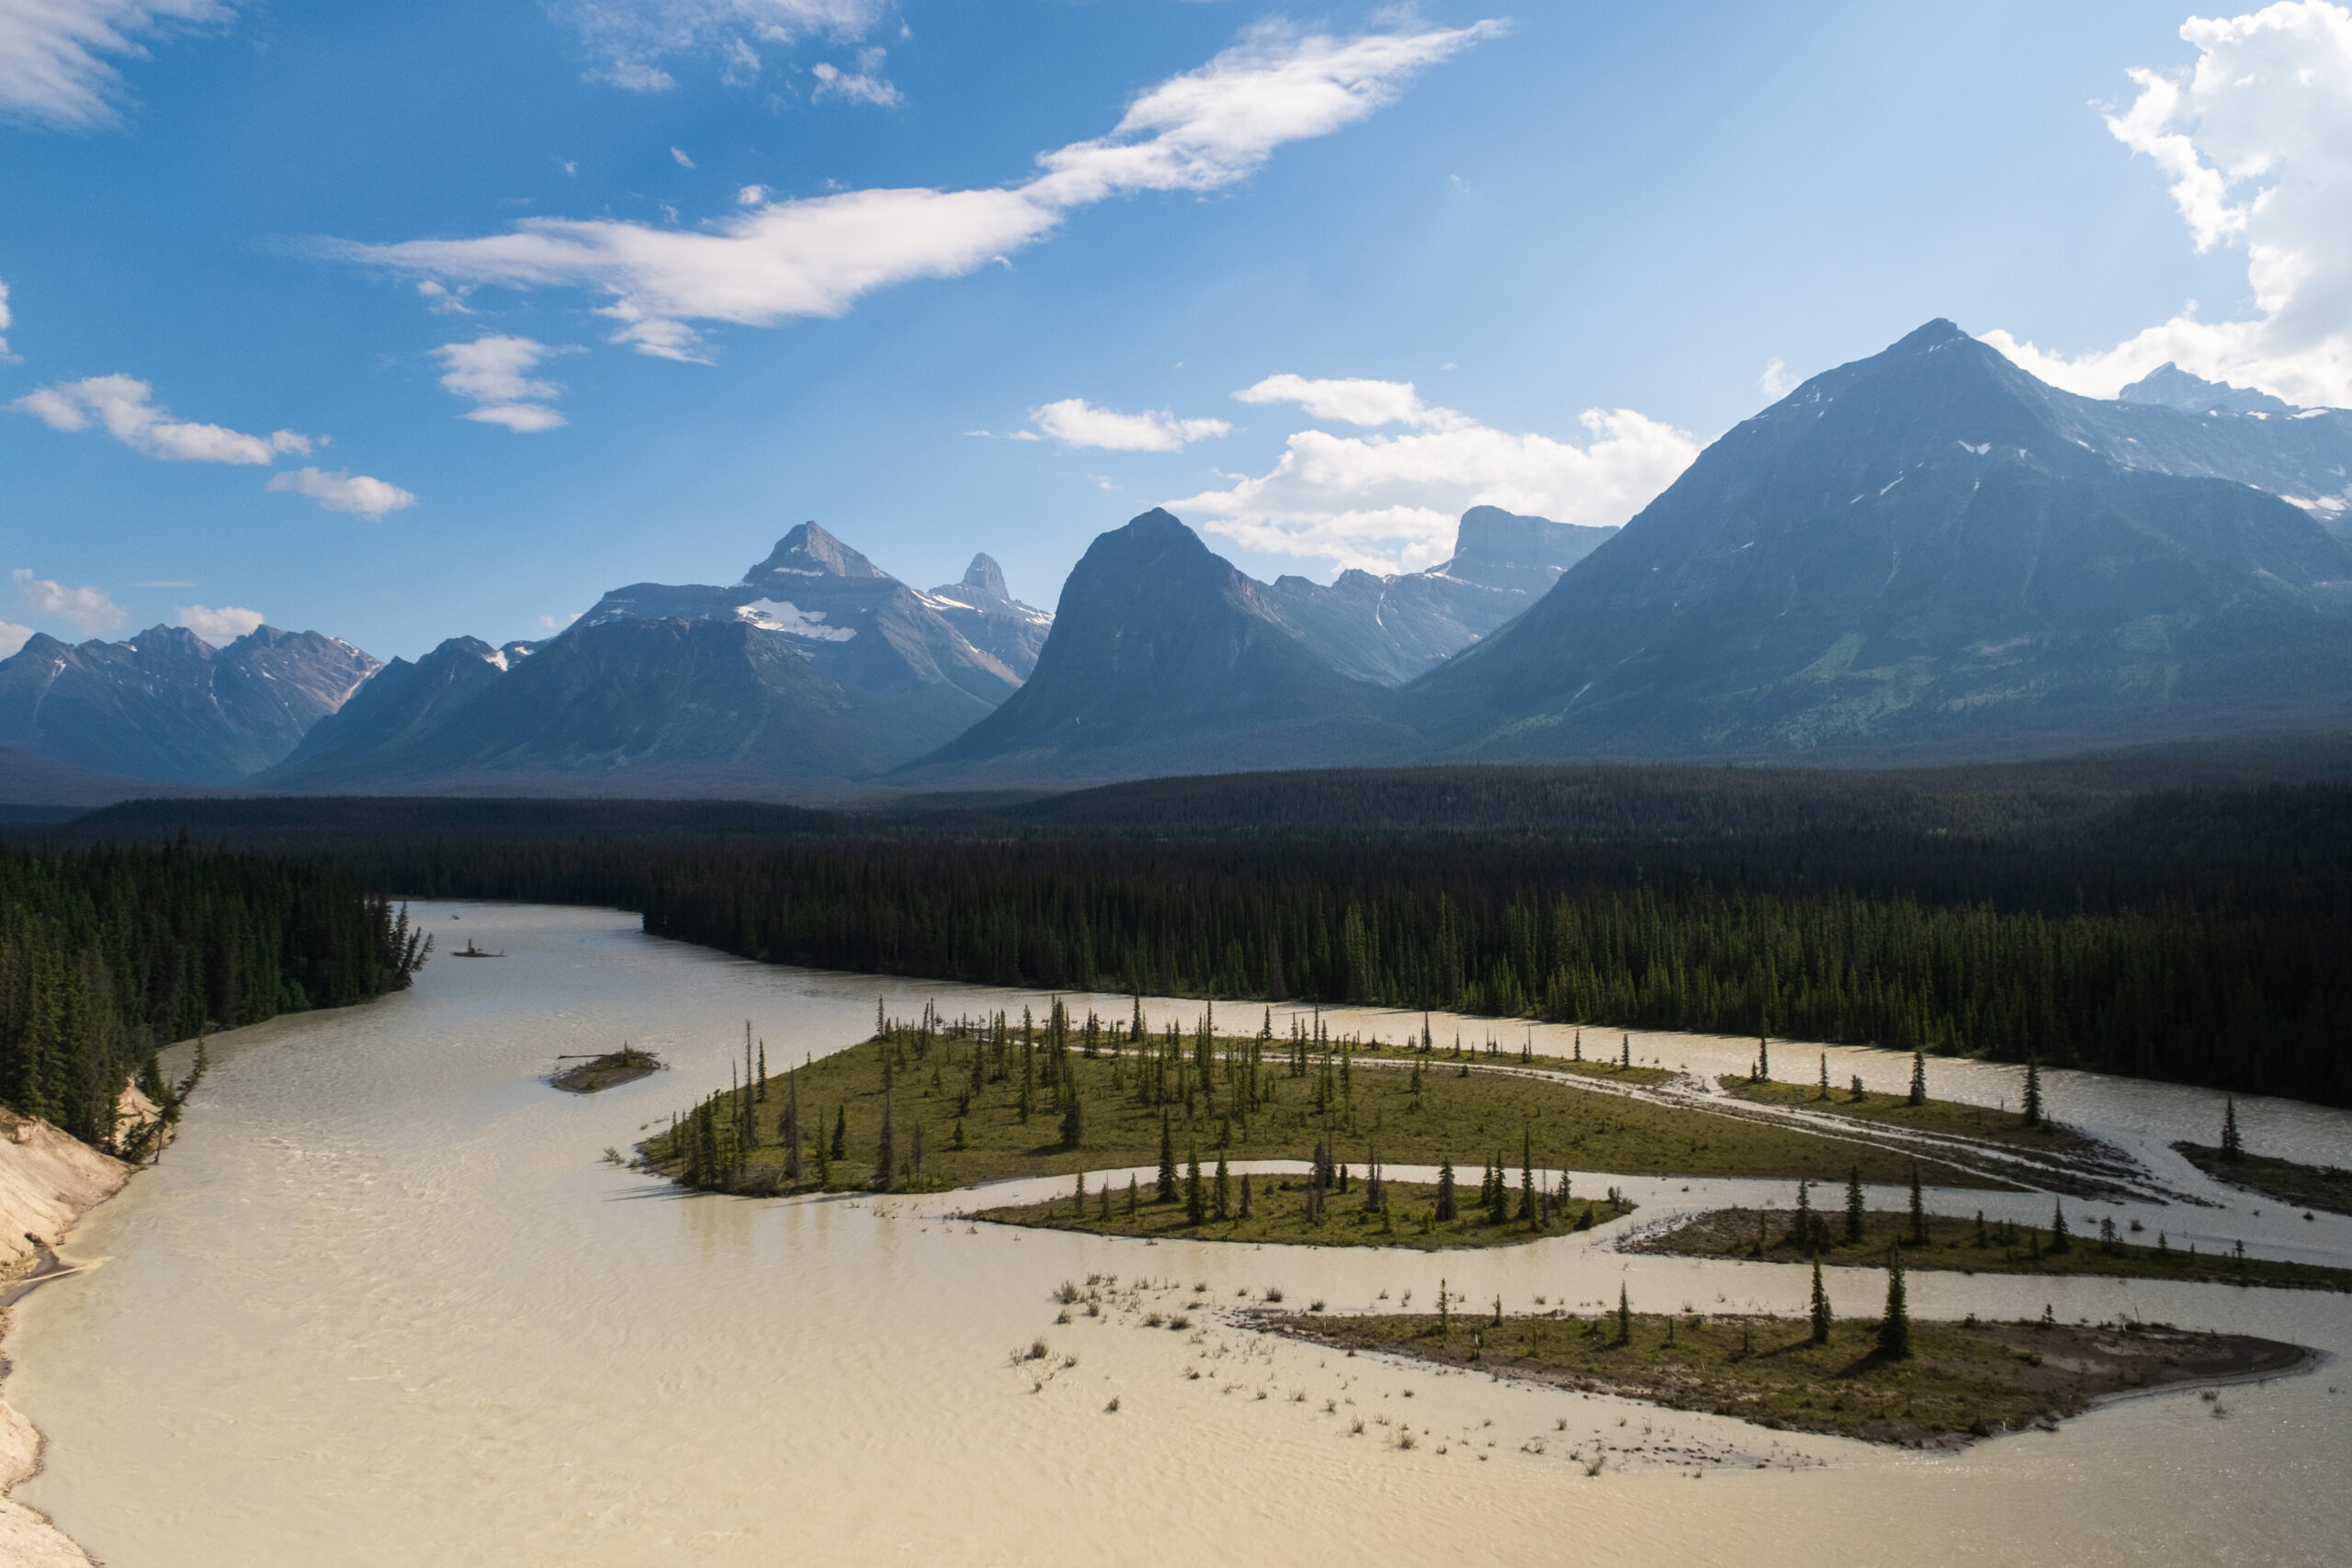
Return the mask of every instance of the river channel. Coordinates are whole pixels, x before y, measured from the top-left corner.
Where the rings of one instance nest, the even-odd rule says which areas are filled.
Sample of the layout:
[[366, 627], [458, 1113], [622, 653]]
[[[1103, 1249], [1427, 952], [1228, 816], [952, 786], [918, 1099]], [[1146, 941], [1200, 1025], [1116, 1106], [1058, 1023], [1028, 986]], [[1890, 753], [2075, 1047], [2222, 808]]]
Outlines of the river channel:
[[[1913, 1274], [1915, 1314], [2137, 1317], [2287, 1338], [2328, 1353], [2317, 1371], [2222, 1391], [2143, 1398], [1951, 1454], [1903, 1451], [1333, 1353], [1248, 1331], [1230, 1314], [1271, 1287], [1341, 1310], [1450, 1288], [1474, 1302], [1599, 1303], [1801, 1311], [1803, 1269], [1617, 1254], [1607, 1231], [1455, 1254], [1166, 1245], [969, 1225], [950, 1218], [970, 1197], [754, 1200], [690, 1195], [604, 1159], [727, 1078], [750, 1019], [774, 1068], [868, 1033], [880, 992], [906, 1017], [932, 998], [951, 1017], [1042, 998], [753, 964], [642, 935], [633, 917], [604, 909], [418, 905], [444, 955], [469, 938], [502, 959], [435, 958], [408, 994], [221, 1035], [175, 1146], [73, 1234], [68, 1259], [98, 1266], [36, 1291], [17, 1308], [7, 1398], [47, 1434], [46, 1469], [17, 1490], [110, 1568], [842, 1563], [1681, 1564], [2342, 1562], [2352, 1540], [2352, 1297], [2177, 1284]], [[2052, 1073], [2052, 1108], [2213, 1205], [2086, 1210], [2271, 1255], [2352, 1265], [2352, 1220], [2301, 1214], [2203, 1182], [2165, 1145], [2216, 1135], [2221, 1100], [2200, 1090]], [[2278, 1101], [2241, 1101], [2249, 1140], [2261, 1152], [2352, 1164], [2352, 1115]], [[1132, 1310], [1057, 1325], [1056, 1285], [1108, 1274], [1193, 1319], [1189, 1332], [1146, 1327]], [[672, 1068], [592, 1097], [548, 1088], [556, 1057], [627, 1042], [651, 1047]], [[1705, 1074], [1745, 1066], [1755, 1043], [1635, 1032], [1634, 1055]], [[1645, 1220], [1760, 1193], [1755, 1183], [1622, 1180]], [[2012, 1070], [1934, 1062], [1939, 1096], [2016, 1103]], [[1830, 1072], [1899, 1090], [1909, 1058], [1833, 1048]], [[1855, 1269], [1832, 1281], [1841, 1314], [1873, 1312], [1883, 1276]], [[1363, 1010], [1334, 1022], [1396, 1040], [1420, 1020]], [[1811, 1078], [1815, 1047], [1775, 1045], [1777, 1077]], [[1432, 1028], [1479, 1042], [1501, 1025], [1439, 1017]], [[1587, 1031], [1588, 1053], [1615, 1055], [1619, 1032]], [[1567, 1051], [1570, 1031], [1539, 1027], [1537, 1049]], [[1042, 1337], [1051, 1356], [1015, 1366], [1012, 1353]], [[1953, 1192], [1934, 1206], [1967, 1213], [1987, 1199]], [[1147, 1005], [1190, 1023], [1197, 1003]]]

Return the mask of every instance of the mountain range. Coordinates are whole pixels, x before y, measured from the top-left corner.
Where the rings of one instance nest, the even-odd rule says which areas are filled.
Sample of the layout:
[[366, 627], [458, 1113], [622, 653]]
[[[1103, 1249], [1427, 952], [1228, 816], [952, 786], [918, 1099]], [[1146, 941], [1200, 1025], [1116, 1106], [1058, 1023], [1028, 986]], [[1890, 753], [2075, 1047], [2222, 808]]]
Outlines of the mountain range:
[[1049, 614], [1014, 601], [985, 554], [954, 584], [913, 590], [812, 522], [795, 528], [733, 585], [638, 583], [614, 590], [556, 637], [498, 647], [467, 637], [384, 666], [334, 638], [265, 627], [217, 650], [178, 627], [74, 647], [40, 636], [0, 665], [0, 794], [88, 795], [120, 780], [289, 793], [703, 796], [792, 801], [956, 788], [1038, 788], [1165, 774], [1450, 761], [1883, 761], [2032, 757], [2094, 746], [2345, 727], [2352, 714], [2352, 412], [2303, 409], [2165, 367], [2107, 400], [2052, 389], [1943, 320], [1871, 356], [1821, 374], [1726, 433], [1623, 529], [1573, 527], [1482, 505], [1463, 515], [1453, 558], [1425, 572], [1252, 581], [1160, 508], [1094, 539]]

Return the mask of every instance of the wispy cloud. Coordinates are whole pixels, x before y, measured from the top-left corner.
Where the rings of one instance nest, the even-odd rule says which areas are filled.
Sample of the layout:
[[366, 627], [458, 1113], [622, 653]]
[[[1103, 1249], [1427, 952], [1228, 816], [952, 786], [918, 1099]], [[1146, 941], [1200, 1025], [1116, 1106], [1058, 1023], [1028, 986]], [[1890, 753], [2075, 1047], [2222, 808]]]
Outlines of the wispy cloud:
[[202, 25], [227, 21], [232, 13], [228, 0], [0, 0], [0, 118], [61, 130], [87, 130], [117, 124], [127, 90], [119, 72], [107, 57], [144, 57], [146, 42]]
[[1698, 444], [1689, 434], [1629, 410], [1590, 410], [1580, 417], [1587, 439], [1580, 445], [1542, 434], [1498, 431], [1456, 411], [1425, 403], [1408, 383], [1278, 376], [1235, 394], [1250, 402], [1295, 402], [1319, 417], [1362, 426], [1401, 425], [1402, 434], [1336, 434], [1316, 429], [1293, 434], [1273, 469], [1256, 477], [1228, 474], [1228, 486], [1165, 503], [1207, 519], [1205, 528], [1250, 549], [1384, 571], [1419, 570], [1445, 558], [1462, 511], [1482, 503], [1577, 524], [1621, 524], [1675, 479], [1697, 455]]
[[198, 604], [175, 607], [173, 624], [190, 630], [202, 640], [216, 647], [222, 646], [252, 632], [264, 624], [264, 616], [258, 612], [235, 606], [209, 607]]
[[2113, 347], [2074, 355], [2044, 350], [2003, 330], [1987, 333], [1984, 340], [2043, 379], [2087, 395], [2107, 397], [2169, 360], [2210, 379], [2253, 386], [2305, 404], [2352, 405], [2352, 11], [2323, 0], [2295, 0], [2230, 18], [2190, 18], [2179, 32], [2200, 54], [2189, 73], [2132, 72], [2139, 95], [2127, 110], [2106, 118], [2107, 129], [2127, 147], [2148, 157], [2164, 176], [2198, 253], [2233, 245], [2245, 250], [2255, 313], [2234, 321], [2202, 321], [2195, 305]]
[[345, 471], [323, 471], [312, 466], [275, 474], [266, 487], [270, 491], [296, 493], [315, 500], [324, 510], [359, 515], [375, 522], [390, 512], [412, 505], [417, 498], [413, 493], [383, 480]]
[[1181, 419], [1165, 411], [1127, 413], [1094, 406], [1076, 398], [1050, 402], [1029, 412], [1034, 429], [1015, 433], [1012, 439], [1050, 439], [1070, 447], [1137, 452], [1174, 452], [1194, 441], [1226, 435], [1231, 428], [1227, 422], [1213, 418]]
[[862, 38], [891, 9], [886, 0], [549, 0], [548, 9], [573, 24], [595, 62], [585, 74], [633, 91], [661, 91], [674, 86], [674, 77], [658, 62], [698, 54], [719, 61], [721, 79], [741, 86], [757, 76], [761, 64], [753, 41], [787, 45], [811, 36], [849, 43]]
[[34, 634], [34, 628], [0, 619], [0, 660], [11, 657], [20, 650]]
[[442, 345], [433, 353], [446, 369], [439, 382], [445, 389], [479, 405], [462, 417], [478, 422], [500, 425], [518, 433], [542, 432], [563, 426], [565, 417], [547, 404], [560, 394], [556, 384], [530, 377], [529, 372], [541, 361], [562, 351], [526, 337], [499, 334]]
[[174, 420], [154, 401], [152, 385], [123, 374], [48, 385], [16, 400], [13, 408], [34, 415], [58, 431], [79, 432], [99, 424], [117, 440], [148, 457], [164, 460], [267, 465], [282, 455], [310, 455], [312, 438], [282, 429], [266, 436], [248, 434], [220, 425]]
[[89, 586], [68, 587], [56, 581], [38, 579], [30, 568], [17, 568], [13, 573], [20, 602], [34, 615], [59, 620], [91, 637], [115, 631], [128, 624], [129, 614], [99, 588]]
[[16, 357], [10, 353], [6, 333], [12, 326], [12, 316], [8, 302], [8, 289], [5, 281], [0, 281], [0, 362], [13, 362]]
[[820, 102], [831, 98], [887, 107], [896, 107], [903, 100], [897, 87], [879, 73], [887, 53], [879, 47], [859, 51], [855, 70], [847, 72], [829, 62], [819, 62], [810, 69], [818, 84], [811, 93], [811, 101]]
[[961, 276], [1046, 237], [1073, 210], [1125, 194], [1217, 189], [1248, 178], [1283, 144], [1336, 132], [1391, 101], [1418, 73], [1502, 31], [1500, 22], [1454, 28], [1418, 28], [1336, 37], [1264, 24], [1200, 69], [1167, 80], [1139, 96], [1110, 134], [1041, 154], [1036, 175], [1015, 186], [947, 191], [922, 188], [872, 189], [752, 206], [692, 231], [607, 220], [526, 219], [502, 235], [378, 244], [326, 242], [325, 252], [347, 260], [458, 282], [529, 288], [579, 288], [606, 297], [616, 340], [650, 355], [687, 360], [707, 356], [696, 322], [767, 326], [797, 317], [838, 317], [867, 292], [920, 278]]
[[669, 150], [673, 160], [680, 167], [689, 170], [695, 169], [696, 165], [693, 158], [681, 149], [673, 145]]

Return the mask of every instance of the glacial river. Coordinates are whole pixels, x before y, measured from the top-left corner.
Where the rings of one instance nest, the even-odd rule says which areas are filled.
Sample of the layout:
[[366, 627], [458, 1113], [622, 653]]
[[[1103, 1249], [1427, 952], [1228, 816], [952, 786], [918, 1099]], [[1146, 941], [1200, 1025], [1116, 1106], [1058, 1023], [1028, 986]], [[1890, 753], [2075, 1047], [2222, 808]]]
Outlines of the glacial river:
[[[2191, 1392], [2120, 1403], [2062, 1427], [1928, 1456], [1361, 1359], [1248, 1333], [1221, 1312], [1272, 1287], [1337, 1308], [1434, 1298], [1441, 1278], [1474, 1303], [1612, 1303], [1622, 1281], [1639, 1307], [1802, 1310], [1802, 1269], [1617, 1255], [1602, 1232], [1497, 1251], [1445, 1255], [1163, 1245], [969, 1226], [945, 1217], [969, 1198], [752, 1201], [690, 1195], [603, 1160], [728, 1077], [749, 1018], [775, 1066], [867, 1033], [879, 991], [909, 1017], [930, 997], [949, 1015], [1041, 998], [755, 965], [640, 935], [633, 917], [603, 910], [420, 905], [444, 954], [469, 937], [503, 959], [435, 958], [414, 990], [368, 1008], [289, 1019], [221, 1037], [176, 1145], [74, 1234], [68, 1258], [99, 1267], [40, 1289], [17, 1307], [7, 1397], [48, 1435], [47, 1469], [17, 1490], [111, 1568], [854, 1563], [1674, 1564], [2342, 1562], [2352, 1535], [2352, 1298], [2202, 1286], [1913, 1275], [1916, 1314], [2142, 1317], [2285, 1337], [2331, 1353], [2319, 1371], [2223, 1391], [2219, 1409]], [[2052, 1109], [2225, 1207], [2125, 1210], [2069, 1204], [2080, 1225], [2138, 1214], [2181, 1240], [2352, 1264], [2352, 1221], [2301, 1215], [2199, 1182], [2163, 1145], [2216, 1134], [2219, 1098], [2195, 1090], [2051, 1074]], [[2240, 1102], [2251, 1141], [2265, 1151], [2352, 1164], [2352, 1116], [2278, 1102]], [[541, 1081], [558, 1056], [627, 1041], [652, 1047], [673, 1069], [592, 1098], [558, 1094]], [[1754, 1042], [1635, 1033], [1635, 1056], [1709, 1073], [1744, 1066]], [[1053, 1288], [1097, 1273], [1152, 1285], [1135, 1307], [1057, 1325]], [[1749, 1184], [1625, 1180], [1644, 1221], [1766, 1190]], [[1937, 1062], [1937, 1094], [2015, 1104], [2014, 1071]], [[1838, 1050], [1830, 1072], [1899, 1090], [1909, 1059]], [[1883, 1277], [1858, 1270], [1832, 1281], [1840, 1313], [1874, 1312]], [[1336, 1024], [1400, 1038], [1407, 1019], [1363, 1011]], [[1191, 1313], [1190, 1333], [1142, 1326], [1144, 1304]], [[1777, 1046], [1776, 1076], [1811, 1077], [1813, 1052]], [[1438, 1019], [1439, 1037], [1484, 1038], [1489, 1023]], [[1010, 1353], [1042, 1337], [1052, 1356], [1015, 1367]], [[1538, 1029], [1538, 1048], [1566, 1051], [1566, 1030]], [[1937, 1206], [1965, 1213], [1987, 1200], [1955, 1193]]]

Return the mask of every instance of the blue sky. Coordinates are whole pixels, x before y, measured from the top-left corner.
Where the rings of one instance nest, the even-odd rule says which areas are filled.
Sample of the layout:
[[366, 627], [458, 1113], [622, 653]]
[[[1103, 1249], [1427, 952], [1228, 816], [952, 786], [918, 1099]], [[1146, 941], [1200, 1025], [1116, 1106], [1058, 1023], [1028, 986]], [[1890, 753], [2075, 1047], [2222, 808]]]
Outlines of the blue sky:
[[[2278, 8], [2288, 21], [2183, 38], [2183, 5], [1470, 6], [1300, 8], [1181, 0], [549, 0], [358, 6], [299, 0], [56, 0], [36, 18], [0, 0], [0, 623], [76, 637], [179, 618], [218, 638], [255, 615], [412, 657], [447, 636], [545, 637], [610, 587], [636, 581], [732, 581], [793, 524], [813, 517], [917, 586], [952, 580], [985, 548], [1021, 596], [1047, 606], [1091, 536], [1165, 501], [1254, 575], [1430, 565], [1472, 498], [1578, 521], [1622, 522], [1705, 442], [1795, 381], [1946, 315], [2082, 389], [2104, 392], [2165, 357], [2311, 401], [2347, 401], [2335, 273], [2275, 261], [2335, 254], [2352, 20], [2324, 4]], [[2239, 59], [2300, 73], [2302, 96], [2232, 91]]]

